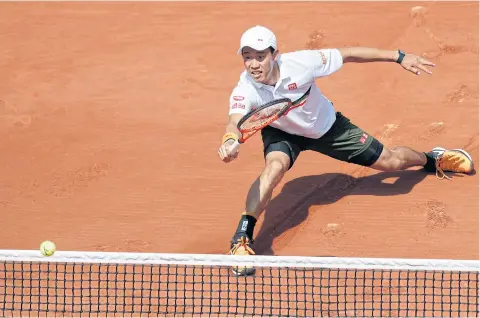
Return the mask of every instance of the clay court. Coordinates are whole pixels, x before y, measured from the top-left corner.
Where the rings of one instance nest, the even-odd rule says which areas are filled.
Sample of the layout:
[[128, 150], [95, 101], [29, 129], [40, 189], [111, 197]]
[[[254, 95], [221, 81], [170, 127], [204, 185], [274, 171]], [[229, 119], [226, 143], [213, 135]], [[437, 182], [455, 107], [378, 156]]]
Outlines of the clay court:
[[[228, 98], [244, 65], [236, 53], [242, 31], [255, 24], [263, 24], [276, 32], [281, 51], [352, 46], [366, 46], [394, 50], [398, 48], [426, 57], [437, 64], [432, 75], [413, 75], [394, 63], [348, 64], [332, 76], [318, 80], [318, 85], [341, 113], [389, 146], [405, 145], [425, 152], [436, 146], [466, 149], [478, 163], [478, 41], [478, 2], [420, 2], [210, 3], [161, 3], [0, 3], [0, 70], [0, 157], [2, 226], [0, 249], [38, 249], [40, 242], [47, 239], [56, 242], [59, 251], [86, 251], [227, 254], [230, 240], [237, 225], [248, 188], [264, 166], [260, 134], [243, 145], [238, 160], [228, 165], [219, 160], [217, 152], [228, 116]], [[437, 179], [435, 175], [413, 170], [385, 174], [341, 162], [313, 153], [303, 153], [274, 193], [273, 201], [257, 224], [255, 250], [259, 255], [479, 259], [478, 175], [453, 177], [453, 181]], [[426, 9], [412, 15], [411, 7], [421, 5]]]
[[[228, 165], [219, 160], [217, 152], [228, 116], [228, 99], [244, 65], [236, 53], [242, 31], [256, 24], [266, 25], [277, 34], [281, 51], [356, 46], [403, 50], [423, 56], [437, 64], [432, 75], [415, 76], [394, 63], [348, 64], [331, 76], [317, 81], [322, 91], [344, 115], [388, 146], [407, 146], [426, 152], [436, 146], [466, 149], [478, 163], [479, 37], [478, 2], [299, 2], [257, 3], [197, 2], [37, 3], [5, 2], [0, 4], [0, 135], [0, 173], [2, 177], [0, 196], [3, 226], [0, 235], [0, 249], [37, 250], [41, 241], [54, 240], [59, 251], [215, 254], [226, 254], [250, 185], [264, 167], [260, 134], [243, 145], [238, 160]], [[454, 175], [451, 182], [415, 169], [394, 173], [383, 173], [336, 161], [315, 153], [303, 153], [274, 193], [274, 198], [256, 226], [254, 247], [258, 255], [289, 256], [312, 256], [479, 260], [478, 175]], [[38, 281], [42, 274], [56, 280], [59, 268], [73, 274], [77, 267], [22, 267], [5, 264], [2, 312], [38, 301], [44, 287]], [[84, 288], [82, 281], [51, 285], [45, 292], [65, 297], [52, 300], [61, 312], [92, 310], [89, 301], [122, 302], [124, 311], [133, 306], [114, 281], [106, 283], [99, 270], [89, 267], [99, 281], [92, 281], [86, 303], [75, 297], [74, 288]], [[338, 289], [317, 289], [318, 300], [290, 300], [283, 303], [289, 315], [295, 307], [320, 306], [321, 313], [351, 315], [353, 307], [336, 303], [343, 297], [331, 298], [330, 292], [349, 293]], [[361, 284], [370, 284], [368, 294], [352, 300], [358, 310], [373, 305], [373, 297], [382, 305], [384, 292], [403, 304], [405, 290], [400, 281], [386, 284], [388, 290], [375, 288], [368, 273], [360, 274]], [[219, 299], [236, 295], [222, 295], [225, 285], [212, 282], [211, 301], [198, 305], [197, 293], [180, 308], [170, 306], [168, 310], [203, 310], [203, 306], [219, 306]], [[146, 277], [158, 294], [139, 299], [157, 306], [173, 296], [159, 285], [157, 276]], [[458, 279], [457, 287], [471, 286], [470, 300], [473, 304], [479, 276], [440, 276], [444, 279]], [[349, 273], [322, 272], [341, 282]], [[237, 283], [227, 288], [252, 288]], [[274, 307], [277, 300], [272, 299], [263, 306]], [[459, 303], [449, 310], [465, 310]], [[22, 297], [20, 286], [30, 286]], [[460, 285], [460, 279], [469, 280], [468, 285]], [[240, 313], [249, 309], [237, 304]], [[158, 274], [166, 269], [151, 268]], [[116, 292], [107, 290], [112, 282]], [[424, 7], [412, 12], [414, 5]], [[128, 281], [126, 272], [119, 277]]]

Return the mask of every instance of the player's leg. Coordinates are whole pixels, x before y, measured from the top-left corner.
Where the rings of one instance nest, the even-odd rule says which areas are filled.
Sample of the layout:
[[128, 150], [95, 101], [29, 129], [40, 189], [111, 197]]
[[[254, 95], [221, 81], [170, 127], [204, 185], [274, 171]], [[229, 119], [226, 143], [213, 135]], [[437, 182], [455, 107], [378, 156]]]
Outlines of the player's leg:
[[426, 154], [421, 152], [416, 151], [408, 147], [400, 146], [402, 147], [395, 147], [391, 149], [384, 147], [379, 157], [370, 167], [370, 168], [383, 171], [393, 171], [404, 170], [411, 167], [418, 166], [425, 166], [428, 160]]
[[249, 190], [246, 201], [246, 211], [257, 219], [270, 200], [274, 189], [282, 179], [284, 175], [288, 170], [290, 166], [290, 156], [283, 151], [274, 150], [271, 148], [276, 148], [282, 144], [275, 144], [270, 147], [265, 159], [265, 166], [261, 174], [253, 184]]
[[421, 153], [407, 147], [395, 147], [391, 149], [384, 148], [377, 161], [369, 167], [383, 171], [392, 171], [403, 170], [415, 166], [423, 166], [427, 172], [436, 172], [439, 178], [446, 178], [451, 179], [444, 173], [447, 171], [458, 173], [463, 173], [470, 174], [474, 169], [474, 163], [469, 153], [462, 149], [455, 149], [449, 150], [439, 147], [434, 148], [432, 151]]
[[[257, 179], [251, 185], [246, 198], [245, 209], [240, 218], [237, 229], [232, 239], [231, 244], [232, 249], [239, 242], [249, 245], [253, 240], [253, 233], [256, 222], [261, 213], [270, 201], [273, 191], [282, 179], [284, 175], [288, 170], [290, 165], [290, 159], [288, 155], [281, 151], [270, 151], [266, 156], [264, 169]], [[236, 249], [234, 254], [244, 254], [245, 251]], [[253, 251], [249, 250], [249, 251], [252, 255]], [[273, 145], [278, 147], [278, 144]]]
[[426, 171], [432, 172], [439, 171], [444, 175], [442, 171], [449, 171], [467, 173], [473, 172], [473, 162], [469, 154], [465, 151], [460, 149], [450, 150], [446, 150], [442, 148], [435, 148], [429, 152], [420, 152], [408, 147], [395, 147], [390, 149], [385, 146], [375, 138], [361, 129], [340, 113], [337, 113], [337, 118], [335, 123], [328, 133], [311, 143], [309, 149], [318, 151], [337, 159], [383, 171], [394, 171], [403, 170], [417, 166], [423, 166]]
[[[293, 165], [301, 150], [295, 143], [290, 135], [271, 127], [266, 127], [262, 132], [262, 137], [264, 144], [265, 167], [259, 177], [253, 183], [248, 192], [244, 211], [241, 216], [235, 233], [232, 238], [231, 245], [230, 254], [237, 255], [252, 255], [254, 252], [250, 245], [253, 241], [253, 233], [258, 218], [270, 201], [273, 191], [282, 179], [285, 174]], [[254, 269], [251, 267], [232, 268], [235, 275], [248, 275], [253, 273]]]

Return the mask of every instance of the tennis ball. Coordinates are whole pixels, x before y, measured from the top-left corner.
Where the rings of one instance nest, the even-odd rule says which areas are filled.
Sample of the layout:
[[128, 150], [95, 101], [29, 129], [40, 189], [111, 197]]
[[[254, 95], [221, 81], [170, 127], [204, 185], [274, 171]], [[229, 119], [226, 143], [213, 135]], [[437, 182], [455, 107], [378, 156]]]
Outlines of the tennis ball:
[[51, 256], [55, 253], [56, 249], [56, 244], [48, 240], [41, 243], [40, 248], [41, 253], [45, 256]]

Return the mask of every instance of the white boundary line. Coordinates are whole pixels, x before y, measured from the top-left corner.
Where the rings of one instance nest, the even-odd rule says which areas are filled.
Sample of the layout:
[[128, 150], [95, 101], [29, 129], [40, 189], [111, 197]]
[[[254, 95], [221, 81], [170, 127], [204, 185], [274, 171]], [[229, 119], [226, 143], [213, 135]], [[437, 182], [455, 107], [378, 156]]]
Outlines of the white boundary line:
[[480, 260], [419, 259], [370, 258], [324, 257], [276, 256], [263, 256], [257, 255], [244, 257], [216, 254], [172, 254], [138, 253], [92, 252], [60, 251], [49, 257], [43, 256], [38, 250], [0, 250], [0, 262], [30, 262], [53, 263], [122, 264], [133, 264], [144, 265], [159, 264], [182, 265], [213, 266], [252, 265], [262, 267], [285, 267], [347, 269], [374, 269], [397, 270], [407, 270], [411, 271], [420, 270], [461, 271], [480, 272]]

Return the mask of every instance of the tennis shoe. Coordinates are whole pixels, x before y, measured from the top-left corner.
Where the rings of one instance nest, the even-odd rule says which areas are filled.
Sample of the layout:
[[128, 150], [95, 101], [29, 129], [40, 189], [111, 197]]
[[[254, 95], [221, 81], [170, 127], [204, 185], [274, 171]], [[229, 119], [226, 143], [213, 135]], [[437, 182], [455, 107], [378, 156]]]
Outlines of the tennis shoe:
[[473, 172], [474, 168], [474, 164], [472, 159], [470, 155], [464, 150], [460, 149], [454, 149], [448, 150], [444, 148], [439, 147], [435, 147], [429, 154], [436, 160], [436, 174], [439, 179], [445, 178], [451, 180], [451, 178], [444, 173], [449, 172], [469, 174]]
[[[255, 253], [250, 246], [251, 242], [248, 237], [242, 236], [234, 243], [233, 242], [228, 255], [242, 256], [246, 256], [255, 255]], [[255, 273], [255, 269], [253, 266], [243, 265], [241, 266], [233, 266], [232, 271], [235, 276], [245, 276], [252, 275]]]

